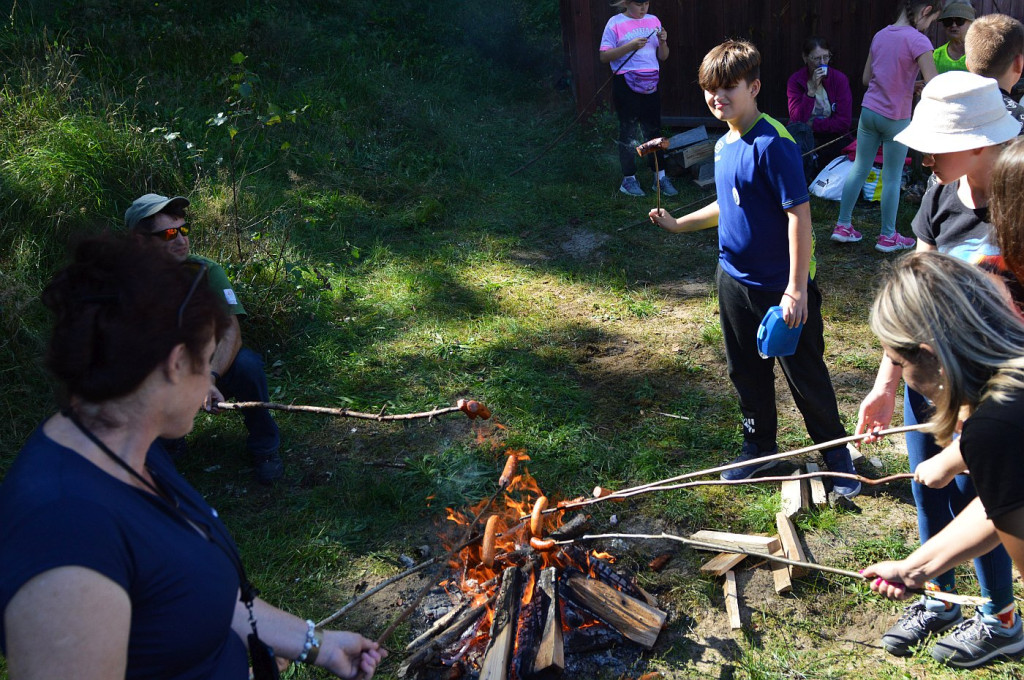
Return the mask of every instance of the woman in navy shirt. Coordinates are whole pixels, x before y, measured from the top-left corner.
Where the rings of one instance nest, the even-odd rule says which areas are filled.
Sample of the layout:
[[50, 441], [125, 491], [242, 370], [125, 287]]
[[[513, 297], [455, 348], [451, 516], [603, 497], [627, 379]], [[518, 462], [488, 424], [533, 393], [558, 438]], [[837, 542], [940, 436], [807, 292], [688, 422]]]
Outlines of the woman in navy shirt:
[[[216, 340], [226, 327], [226, 316], [204, 279], [205, 269], [186, 268], [132, 241], [106, 237], [84, 241], [77, 247], [73, 262], [58, 274], [43, 293], [43, 301], [57, 316], [46, 360], [65, 392], [64, 409], [44, 422], [24, 446], [0, 488], [0, 640], [11, 678], [217, 678], [244, 680], [249, 676], [245, 641], [251, 631], [250, 612], [239, 595], [245, 577], [235, 545], [216, 513], [177, 472], [156, 438], [180, 438], [191, 430], [194, 417], [210, 387], [210, 361]], [[340, 677], [371, 676], [383, 654], [376, 644], [351, 632], [323, 631], [256, 598], [251, 602], [260, 637], [283, 658], [315, 663]]]

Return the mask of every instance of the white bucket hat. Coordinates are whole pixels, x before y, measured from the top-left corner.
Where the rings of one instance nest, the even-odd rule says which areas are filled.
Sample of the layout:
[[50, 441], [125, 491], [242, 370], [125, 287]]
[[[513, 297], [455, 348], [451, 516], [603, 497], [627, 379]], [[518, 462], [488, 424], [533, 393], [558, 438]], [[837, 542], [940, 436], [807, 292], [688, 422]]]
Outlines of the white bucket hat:
[[953, 71], [938, 75], [925, 86], [909, 126], [895, 136], [894, 140], [924, 153], [946, 153], [969, 150], [1003, 143], [1018, 136], [1022, 124], [1009, 115], [995, 80], [964, 71]]

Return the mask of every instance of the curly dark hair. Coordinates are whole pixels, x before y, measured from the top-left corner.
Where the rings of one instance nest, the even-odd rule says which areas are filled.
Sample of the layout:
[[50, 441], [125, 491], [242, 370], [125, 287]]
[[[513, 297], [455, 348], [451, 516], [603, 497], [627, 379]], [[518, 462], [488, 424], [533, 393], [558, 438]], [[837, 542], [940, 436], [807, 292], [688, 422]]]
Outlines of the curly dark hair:
[[96, 403], [124, 396], [134, 391], [175, 346], [183, 343], [197, 371], [205, 365], [204, 350], [211, 337], [220, 340], [229, 322], [227, 311], [205, 280], [197, 282], [197, 276], [205, 274], [205, 269], [176, 262], [159, 249], [149, 248], [132, 238], [108, 234], [83, 240], [75, 246], [71, 263], [58, 272], [44, 290], [41, 299], [56, 317], [46, 356], [46, 365], [64, 387], [63, 398], [76, 397]]

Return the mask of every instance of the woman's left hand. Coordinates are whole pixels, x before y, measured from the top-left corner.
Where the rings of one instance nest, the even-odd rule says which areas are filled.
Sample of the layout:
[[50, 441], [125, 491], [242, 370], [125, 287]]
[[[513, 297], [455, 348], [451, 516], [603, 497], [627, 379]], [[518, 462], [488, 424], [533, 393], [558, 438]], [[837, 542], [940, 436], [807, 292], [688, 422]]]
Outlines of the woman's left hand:
[[667, 41], [667, 37], [668, 35], [666, 30], [662, 27], [659, 31], [657, 35], [659, 41], [663, 43]]
[[324, 631], [320, 650], [316, 660], [316, 665], [326, 669], [338, 677], [348, 679], [360, 677], [368, 679], [372, 677], [380, 661], [387, 655], [387, 651], [380, 648], [378, 644], [358, 634], [345, 631]]

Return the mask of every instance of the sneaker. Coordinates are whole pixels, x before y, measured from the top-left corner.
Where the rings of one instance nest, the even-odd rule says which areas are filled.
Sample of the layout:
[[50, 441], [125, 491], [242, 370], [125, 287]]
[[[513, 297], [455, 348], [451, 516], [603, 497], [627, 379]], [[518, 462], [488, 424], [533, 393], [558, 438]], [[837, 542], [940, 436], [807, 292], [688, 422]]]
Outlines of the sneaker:
[[915, 239], [902, 236], [897, 232], [889, 236], [880, 235], [876, 243], [875, 249], [881, 252], [888, 253], [901, 250], [913, 248], [916, 242]]
[[[823, 452], [823, 458], [828, 471], [855, 474], [856, 470], [853, 464], [849, 450], [846, 445]], [[848, 499], [852, 499], [861, 493], [862, 485], [858, 480], [840, 477], [832, 477], [832, 490]]]
[[886, 651], [896, 656], [907, 656], [911, 654], [911, 649], [923, 642], [930, 636], [944, 632], [963, 621], [960, 606], [955, 605], [947, 612], [944, 603], [922, 597], [919, 601], [906, 608], [896, 623], [881, 637], [881, 642]]
[[678, 195], [678, 191], [671, 182], [667, 175], [664, 176], [651, 187], [651, 191], [657, 191], [659, 184], [660, 186], [661, 195], [671, 197]]
[[851, 226], [846, 226], [837, 224], [834, 229], [831, 235], [831, 240], [844, 243], [859, 242], [862, 238], [862, 234], [856, 230]]
[[624, 177], [618, 191], [628, 195], [640, 197], [645, 196], [645, 192], [641, 188], [635, 176], [628, 177]]
[[730, 481], [747, 479], [758, 472], [775, 466], [780, 461], [774, 460], [763, 462], [755, 462], [760, 458], [778, 453], [777, 447], [769, 451], [761, 451], [753, 442], [743, 441], [741, 455], [731, 461], [730, 464], [753, 461], [752, 464], [723, 471], [720, 476], [722, 480]]
[[931, 653], [932, 657], [939, 662], [959, 668], [973, 668], [988, 662], [998, 656], [1012, 656], [1024, 651], [1024, 632], [1020, 615], [1016, 615], [1012, 628], [1004, 629], [998, 618], [978, 612], [975, 616], [962, 622], [948, 635], [937, 642]]
[[253, 457], [253, 462], [257, 479], [261, 484], [270, 485], [275, 481], [281, 478], [284, 473], [283, 462], [278, 453], [273, 451], [273, 453], [262, 455], [257, 455]]

